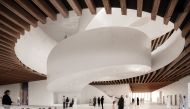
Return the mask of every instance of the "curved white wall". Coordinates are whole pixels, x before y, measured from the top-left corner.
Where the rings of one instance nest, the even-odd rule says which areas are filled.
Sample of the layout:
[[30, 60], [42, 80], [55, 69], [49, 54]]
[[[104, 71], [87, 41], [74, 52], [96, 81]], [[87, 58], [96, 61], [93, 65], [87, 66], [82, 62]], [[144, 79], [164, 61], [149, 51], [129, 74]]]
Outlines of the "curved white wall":
[[[168, 25], [163, 25], [163, 18], [159, 16], [157, 16], [157, 20], [156, 21], [152, 21], [150, 17], [150, 13], [144, 12], [142, 17], [137, 17], [136, 14], [136, 10], [129, 9], [128, 12], [128, 16], [120, 15], [120, 8], [113, 8], [112, 11], [113, 11], [111, 15], [106, 14], [104, 9], [103, 8], [99, 8], [97, 9], [97, 13], [96, 15], [92, 15], [90, 14], [88, 9], [84, 9], [83, 12], [83, 16], [79, 17], [72, 11], [69, 12], [70, 17], [66, 19], [59, 15], [57, 21], [52, 21], [48, 19], [47, 20], [47, 24], [42, 24], [40, 23], [38, 28], [31, 28], [31, 31], [22, 36], [18, 41], [15, 48], [16, 54], [19, 59], [26, 65], [31, 68], [41, 73], [47, 74], [47, 67], [46, 69], [47, 63], [47, 57], [52, 49], [56, 44], [56, 41], [60, 42], [65, 39], [65, 35], [69, 36], [79, 32], [97, 28], [104, 27], [126, 27], [135, 29], [144, 32], [151, 40], [156, 38], [166, 33], [172, 29], [173, 29], [173, 25], [170, 21]], [[174, 56], [175, 57], [178, 55]]]
[[96, 85], [94, 86], [108, 95], [110, 96], [114, 96], [118, 98], [119, 97], [122, 95], [124, 96], [128, 95], [130, 98], [130, 96], [132, 92], [130, 87], [129, 84], [122, 84], [118, 85]]
[[[117, 78], [133, 77], [151, 70], [151, 45], [150, 47], [151, 42], [147, 36], [143, 33], [137, 30], [124, 27], [114, 27], [110, 28], [104, 28], [96, 29], [80, 33], [68, 38], [57, 45], [51, 52], [48, 58], [48, 76], [49, 86], [48, 88], [54, 91], [64, 91], [68, 92], [73, 91], [80, 91], [84, 86], [93, 81], [107, 77], [119, 77]], [[61, 85], [65, 88], [59, 86]]]
[[[48, 56], [52, 49], [56, 46], [57, 42], [62, 42], [58, 46], [62, 44], [69, 44], [64, 42], [65, 34], [72, 35], [67, 40], [74, 39], [71, 37], [75, 37], [78, 34], [100, 28], [126, 28], [126, 31], [132, 29], [138, 32], [133, 34], [126, 32], [125, 34], [129, 39], [124, 43], [119, 46], [125, 46], [125, 48], [114, 50], [106, 48], [106, 44], [101, 46], [101, 40], [91, 41], [85, 44], [93, 44], [100, 48], [103, 46], [102, 50], [107, 49], [106, 55], [99, 54], [90, 49], [96, 46], [86, 47], [89, 49], [85, 51], [86, 48], [82, 50], [80, 47], [86, 43], [80, 42], [82, 43], [77, 42], [73, 43], [69, 42], [71, 46], [66, 49], [60, 47], [60, 50], [57, 50], [55, 54], [56, 54], [54, 59], [50, 59], [52, 64], [48, 66], [52, 69], [48, 69], [48, 78], [51, 82], [49, 85], [49, 89], [58, 91], [62, 91], [62, 88], [56, 83], [64, 83], [61, 85], [65, 85], [65, 91], [72, 91], [70, 90], [79, 91], [90, 82], [96, 80], [103, 80], [118, 79], [137, 76], [144, 73], [141, 72], [127, 73], [129, 69], [126, 70], [126, 66], [120, 66], [123, 65], [134, 65], [132, 69], [140, 69], [136, 67], [139, 65], [144, 65], [144, 68], [150, 68], [151, 66], [152, 71], [156, 70], [163, 67], [171, 62], [182, 52], [185, 42], [185, 41], [181, 36], [181, 30], [174, 32], [172, 36], [161, 46], [151, 53], [150, 52], [150, 41], [164, 34], [173, 29], [173, 25], [170, 21], [168, 25], [163, 25], [163, 18], [158, 16], [156, 21], [152, 21], [150, 17], [150, 13], [143, 12], [143, 17], [136, 17], [136, 10], [129, 9], [127, 16], [120, 15], [120, 8], [112, 8], [113, 13], [108, 16], [103, 8], [97, 8], [97, 15], [91, 15], [87, 9], [83, 11], [83, 16], [79, 17], [76, 16], [73, 11], [69, 12], [71, 17], [67, 18], [70, 20], [64, 20], [59, 17], [58, 21], [54, 23], [48, 20], [48, 24], [43, 26], [43, 25], [28, 32], [22, 37], [18, 41], [15, 48], [16, 54], [18, 57], [24, 64], [37, 71], [45, 74], [47, 73], [47, 60]], [[111, 35], [117, 36], [118, 40], [122, 37], [118, 38], [121, 33], [120, 31], [113, 32], [107, 31], [103, 31]], [[68, 51], [71, 53], [63, 59], [58, 55], [62, 52], [66, 53]], [[88, 60], [85, 56], [88, 56], [100, 62], [96, 65], [92, 60]], [[90, 36], [99, 36], [103, 35], [98, 32], [91, 34], [87, 34]], [[65, 28], [64, 24], [65, 25], [72, 25], [78, 23], [78, 24], [70, 28]], [[82, 58], [87, 59], [83, 63], [78, 61]], [[124, 49], [128, 50], [133, 53], [125, 53]], [[107, 63], [100, 63], [103, 59], [107, 61]], [[94, 74], [87, 73], [90, 69]], [[133, 37], [127, 36], [128, 35], [135, 36], [135, 43]], [[85, 67], [80, 67], [84, 63], [86, 63]], [[148, 39], [141, 38], [146, 35]], [[142, 44], [142, 41], [148, 42], [149, 44], [146, 43]], [[123, 59], [118, 57], [124, 57], [124, 54], [126, 58]], [[56, 38], [52, 37], [55, 33]], [[136, 34], [140, 32], [144, 34]], [[83, 71], [83, 75], [79, 74]], [[74, 84], [76, 87], [72, 88]], [[61, 31], [62, 28], [65, 31]], [[74, 46], [77, 46], [74, 50]], [[132, 46], [134, 50], [132, 52]], [[64, 49], [66, 51], [61, 51]], [[63, 63], [58, 62], [62, 61]], [[86, 35], [86, 39], [88, 38]], [[136, 38], [138, 35], [138, 39]], [[115, 64], [111, 63], [114, 62]]]
[[17, 56], [20, 60], [22, 62], [27, 66], [31, 68], [32, 69], [44, 74], [47, 74], [47, 59], [49, 54], [52, 49], [56, 44], [56, 42], [52, 39], [44, 32], [40, 29], [42, 28], [36, 27], [38, 28], [31, 28], [31, 31], [29, 32], [25, 32], [24, 36], [21, 36], [21, 37], [18, 41], [15, 46], [15, 52]]

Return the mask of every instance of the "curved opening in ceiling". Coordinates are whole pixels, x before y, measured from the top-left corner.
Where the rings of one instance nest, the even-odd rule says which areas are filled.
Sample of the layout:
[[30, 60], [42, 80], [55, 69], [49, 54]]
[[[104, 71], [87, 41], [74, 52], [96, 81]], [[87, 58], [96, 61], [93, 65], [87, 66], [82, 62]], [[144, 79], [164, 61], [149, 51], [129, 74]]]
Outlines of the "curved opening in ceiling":
[[[97, 13], [96, 15], [92, 15], [90, 14], [88, 9], [84, 9], [83, 12], [83, 16], [79, 17], [75, 15], [73, 11], [69, 12], [70, 17], [65, 19], [60, 15], [58, 15], [58, 17], [57, 21], [52, 21], [48, 20], [46, 24], [40, 24], [38, 28], [34, 28], [29, 32], [23, 35], [18, 41], [15, 47], [15, 51], [17, 56], [21, 61], [22, 62], [29, 67], [37, 71], [42, 73], [47, 74], [47, 59], [49, 54], [53, 48], [54, 47], [60, 42], [65, 39], [65, 36], [69, 37], [75, 34], [85, 31], [103, 27], [125, 27], [135, 29], [140, 31], [144, 33], [152, 40], [159, 37], [164, 34], [173, 29], [173, 23], [169, 22], [169, 24], [164, 26], [163, 22], [163, 18], [159, 16], [158, 15], [156, 21], [152, 21], [150, 17], [150, 13], [144, 12], [142, 17], [137, 17], [136, 14], [136, 10], [128, 9], [128, 13], [126, 16], [120, 15], [120, 11], [122, 11], [118, 8], [112, 8], [112, 13], [113, 14], [109, 15], [106, 14], [104, 9], [100, 8], [97, 9]], [[176, 56], [172, 56], [168, 61], [163, 63], [166, 65], [177, 57], [181, 52], [184, 45], [184, 39], [180, 39], [179, 44], [179, 50], [176, 51], [178, 52], [173, 54]], [[174, 36], [179, 33], [178, 32], [174, 32]], [[175, 37], [180, 37], [181, 35], [177, 36]], [[178, 40], [173, 41], [174, 42]], [[168, 43], [170, 42], [165, 42]]]

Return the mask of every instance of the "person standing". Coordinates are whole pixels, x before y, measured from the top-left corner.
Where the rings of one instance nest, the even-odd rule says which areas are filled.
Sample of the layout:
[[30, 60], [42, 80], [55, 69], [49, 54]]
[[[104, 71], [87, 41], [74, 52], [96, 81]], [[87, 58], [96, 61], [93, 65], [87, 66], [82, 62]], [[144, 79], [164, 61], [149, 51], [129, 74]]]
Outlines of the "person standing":
[[124, 99], [124, 109], [129, 109], [130, 101], [130, 99], [127, 94], [126, 97]]
[[112, 109], [116, 109], [115, 106], [115, 101], [113, 101], [112, 108]]
[[98, 97], [98, 105], [100, 108], [100, 101], [101, 101], [100, 97]]
[[139, 98], [137, 96], [137, 106], [139, 106]]
[[104, 96], [102, 96], [101, 99], [101, 103], [102, 109], [104, 109]]
[[187, 101], [186, 96], [183, 96], [183, 109], [188, 109], [188, 105]]
[[11, 104], [13, 103], [10, 97], [10, 90], [6, 90], [4, 93], [4, 95], [2, 99], [2, 104], [4, 108], [5, 109], [10, 109]]
[[66, 107], [66, 100], [64, 95], [63, 97], [63, 109], [67, 108]]
[[66, 101], [66, 108], [68, 108], [69, 102], [69, 98], [67, 96]]
[[96, 97], [94, 97], [93, 100], [93, 106], [96, 107]]
[[74, 98], [72, 98], [70, 105], [70, 107], [73, 107], [74, 103]]
[[77, 108], [77, 97], [75, 95], [74, 100], [73, 108], [75, 108], [73, 109]]
[[181, 93], [179, 96], [179, 109], [183, 109], [183, 99]]
[[118, 104], [118, 109], [124, 109], [124, 99], [122, 95], [119, 99]]

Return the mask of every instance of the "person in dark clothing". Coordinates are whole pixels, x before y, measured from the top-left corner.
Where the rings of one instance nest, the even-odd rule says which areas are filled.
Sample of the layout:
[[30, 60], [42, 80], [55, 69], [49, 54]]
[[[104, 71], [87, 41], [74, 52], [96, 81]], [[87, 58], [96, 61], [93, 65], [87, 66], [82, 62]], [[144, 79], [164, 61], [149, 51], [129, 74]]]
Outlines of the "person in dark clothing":
[[66, 107], [66, 99], [64, 95], [63, 97], [63, 109], [67, 108]]
[[94, 97], [93, 100], [93, 105], [95, 108], [96, 104], [96, 97]]
[[70, 104], [70, 107], [73, 107], [74, 102], [74, 98], [72, 98], [72, 100]]
[[104, 96], [102, 96], [101, 99], [101, 103], [102, 109], [104, 109], [104, 105], [103, 107], [104, 101]]
[[133, 97], [132, 99], [132, 103], [133, 105], [135, 101]]
[[98, 97], [98, 105], [100, 108], [100, 104], [101, 100], [100, 97]]
[[124, 109], [124, 100], [123, 96], [121, 96], [118, 102], [118, 109]]
[[137, 105], [139, 105], [139, 98], [137, 96]]
[[8, 90], [7, 89], [4, 93], [4, 95], [2, 99], [2, 104], [5, 109], [10, 109], [11, 104], [13, 103], [9, 95], [10, 95], [10, 91]]
[[68, 108], [69, 102], [69, 98], [67, 96], [66, 101], [66, 108]]

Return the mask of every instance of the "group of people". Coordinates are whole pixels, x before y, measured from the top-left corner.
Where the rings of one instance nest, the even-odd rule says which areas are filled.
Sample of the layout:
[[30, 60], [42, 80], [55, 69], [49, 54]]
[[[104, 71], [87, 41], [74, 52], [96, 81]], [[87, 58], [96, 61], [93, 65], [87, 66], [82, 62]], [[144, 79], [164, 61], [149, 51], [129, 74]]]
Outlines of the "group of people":
[[93, 99], [93, 105], [95, 108], [97, 103], [98, 104], [99, 108], [101, 104], [102, 109], [104, 108], [104, 96], [100, 97], [96, 97], [96, 95]]
[[76, 103], [76, 99], [72, 98], [71, 100], [67, 97], [63, 96], [63, 109], [70, 107], [73, 107], [77, 105], [75, 105]]

